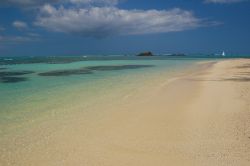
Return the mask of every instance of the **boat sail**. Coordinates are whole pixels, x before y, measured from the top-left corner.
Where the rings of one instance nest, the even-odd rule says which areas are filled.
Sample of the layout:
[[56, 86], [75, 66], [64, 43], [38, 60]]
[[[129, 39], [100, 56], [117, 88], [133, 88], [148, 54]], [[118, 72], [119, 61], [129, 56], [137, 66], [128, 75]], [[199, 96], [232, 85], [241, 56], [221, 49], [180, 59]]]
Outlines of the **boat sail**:
[[222, 55], [223, 57], [226, 56], [225, 52], [223, 50]]

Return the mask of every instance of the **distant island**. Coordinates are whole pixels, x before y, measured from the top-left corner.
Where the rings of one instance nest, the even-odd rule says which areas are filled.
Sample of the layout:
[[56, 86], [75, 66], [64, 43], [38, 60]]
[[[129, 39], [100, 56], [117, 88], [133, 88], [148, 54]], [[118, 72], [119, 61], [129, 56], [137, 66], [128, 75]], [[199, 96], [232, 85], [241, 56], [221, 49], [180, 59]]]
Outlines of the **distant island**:
[[143, 52], [138, 54], [137, 56], [154, 56], [152, 52], [148, 51], [147, 52]]

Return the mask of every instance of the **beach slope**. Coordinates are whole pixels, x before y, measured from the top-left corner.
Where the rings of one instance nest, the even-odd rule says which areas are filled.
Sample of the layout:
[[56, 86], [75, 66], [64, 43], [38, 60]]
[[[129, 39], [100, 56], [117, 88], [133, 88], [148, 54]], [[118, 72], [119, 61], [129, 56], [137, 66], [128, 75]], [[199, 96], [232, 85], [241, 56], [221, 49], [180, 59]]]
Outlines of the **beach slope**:
[[168, 165], [177, 166], [246, 166], [250, 165], [250, 59], [237, 59], [200, 63], [196, 68], [170, 79], [160, 78], [149, 88], [132, 92], [117, 101], [108, 101], [88, 111], [84, 111], [63, 121], [57, 121], [53, 123], [41, 122], [40, 126], [15, 138], [6, 140], [1, 144], [0, 162], [6, 165], [67, 165], [106, 166], [164, 166]]
[[108, 165], [174, 165], [188, 165], [192, 166], [196, 165], [219, 166], [246, 166], [250, 164], [250, 75], [250, 59], [240, 59], [238, 60], [228, 60], [216, 62], [210, 62], [202, 64], [196, 70], [176, 78], [163, 82], [150, 94], [140, 98], [145, 100], [138, 103], [132, 103], [128, 106], [115, 113], [101, 124], [102, 128], [100, 137], [102, 137], [99, 147], [101, 146], [103, 156], [107, 161]]

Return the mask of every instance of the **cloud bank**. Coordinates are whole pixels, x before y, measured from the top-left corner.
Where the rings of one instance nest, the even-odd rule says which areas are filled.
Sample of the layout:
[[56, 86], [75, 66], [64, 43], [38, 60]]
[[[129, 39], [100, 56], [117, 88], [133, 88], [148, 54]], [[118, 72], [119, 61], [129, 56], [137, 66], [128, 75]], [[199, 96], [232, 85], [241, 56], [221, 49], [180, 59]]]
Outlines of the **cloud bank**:
[[[198, 28], [204, 26], [209, 26], [203, 20], [195, 16], [194, 12], [177, 8], [165, 10], [159, 10], [153, 9], [149, 10], [127, 9], [122, 9], [117, 6], [123, 0], [1, 0], [0, 4], [15, 5], [21, 8], [33, 7], [40, 9], [36, 13], [35, 19], [32, 25], [43, 28], [49, 31], [60, 32], [71, 34], [84, 37], [92, 37], [99, 38], [118, 35], [133, 35], [150, 34], [174, 32], [188, 30]], [[12, 25], [18, 29], [27, 29], [28, 25], [24, 22], [16, 21]], [[209, 2], [227, 1], [225, 0], [205, 0]], [[229, 1], [238, 1], [236, 0], [226, 0]]]
[[114, 7], [101, 7], [79, 8], [69, 8], [67, 9], [63, 7], [56, 8], [51, 5], [47, 4], [41, 8], [40, 14], [34, 24], [52, 31], [69, 33], [72, 34], [76, 34], [80, 36], [103, 37], [113, 35], [129, 35], [142, 34], [163, 33], [177, 31], [181, 31], [196, 28], [201, 26], [201, 20], [195, 17], [193, 13], [189, 11], [184, 10], [177, 8], [170, 10], [127, 10], [121, 9]]

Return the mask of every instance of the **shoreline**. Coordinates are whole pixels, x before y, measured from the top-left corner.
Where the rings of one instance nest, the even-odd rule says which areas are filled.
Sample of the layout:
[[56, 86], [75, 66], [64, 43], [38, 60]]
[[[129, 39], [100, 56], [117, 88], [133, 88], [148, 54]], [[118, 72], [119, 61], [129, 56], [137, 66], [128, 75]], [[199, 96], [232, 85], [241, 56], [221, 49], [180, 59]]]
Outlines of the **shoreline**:
[[[45, 123], [41, 123], [41, 128], [35, 129], [19, 140], [9, 141], [16, 144], [11, 151], [15, 149], [13, 153], [5, 152], [11, 149], [1, 149], [0, 162], [6, 165], [91, 165], [115, 166], [140, 165], [146, 166], [157, 165], [191, 165], [216, 165], [220, 166], [227, 165], [238, 165], [247, 166], [250, 162], [250, 131], [248, 127], [250, 123], [249, 119], [250, 88], [247, 75], [243, 75], [238, 78], [239, 74], [250, 72], [250, 60], [242, 59], [235, 60], [227, 60], [216, 62], [209, 62], [197, 67], [198, 71], [193, 70], [170, 80], [167, 79], [151, 89], [147, 91], [141, 90], [130, 101], [129, 96], [125, 97], [125, 100], [118, 103], [110, 103], [98, 108], [94, 108], [92, 113], [80, 113], [75, 117], [63, 122], [61, 126], [47, 135], [42, 131], [48, 127]], [[33, 137], [27, 139], [28, 135]]]

